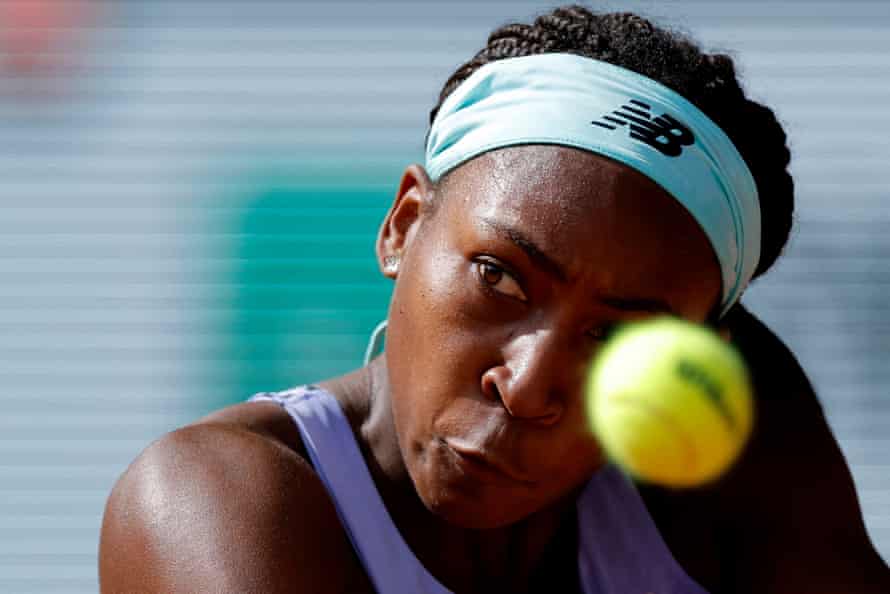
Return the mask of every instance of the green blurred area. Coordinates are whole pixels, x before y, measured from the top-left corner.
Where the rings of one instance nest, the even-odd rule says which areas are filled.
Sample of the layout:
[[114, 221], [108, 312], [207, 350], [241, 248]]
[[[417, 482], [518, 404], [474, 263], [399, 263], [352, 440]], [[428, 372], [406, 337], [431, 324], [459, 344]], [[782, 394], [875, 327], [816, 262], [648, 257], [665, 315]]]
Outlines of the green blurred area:
[[377, 185], [361, 186], [313, 185], [296, 183], [270, 186], [245, 201], [245, 206], [231, 223], [232, 289], [231, 324], [221, 331], [230, 343], [231, 354], [214, 375], [228, 380], [212, 408], [238, 402], [256, 392], [280, 389], [340, 374], [359, 366], [372, 328], [385, 317], [392, 283], [379, 273], [373, 252], [377, 230], [392, 200], [392, 191]]

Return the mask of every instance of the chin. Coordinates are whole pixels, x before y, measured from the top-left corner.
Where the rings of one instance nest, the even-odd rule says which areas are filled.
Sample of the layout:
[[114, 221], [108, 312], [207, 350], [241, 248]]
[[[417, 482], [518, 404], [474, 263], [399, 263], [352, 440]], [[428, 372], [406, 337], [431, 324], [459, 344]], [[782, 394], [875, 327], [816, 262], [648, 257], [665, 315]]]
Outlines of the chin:
[[497, 528], [513, 524], [545, 507], [549, 500], [541, 490], [542, 484], [529, 485], [510, 481], [500, 477], [491, 477], [484, 472], [477, 475], [454, 464], [453, 455], [442, 448], [436, 448], [431, 451], [414, 484], [421, 501], [430, 512], [450, 523], [464, 528], [481, 530]]
[[482, 530], [499, 528], [514, 524], [546, 508], [560, 498], [559, 487], [551, 480], [537, 480], [533, 477], [519, 476], [457, 452], [442, 439], [432, 439], [412, 451], [416, 455], [406, 458], [416, 493], [428, 511], [449, 523], [467, 529]]
[[483, 496], [459, 491], [455, 492], [445, 489], [429, 499], [421, 495], [421, 498], [429, 511], [451, 524], [467, 529], [480, 530], [500, 528], [516, 523], [538, 510], [531, 506], [527, 507], [515, 503], [507, 504], [506, 496]]

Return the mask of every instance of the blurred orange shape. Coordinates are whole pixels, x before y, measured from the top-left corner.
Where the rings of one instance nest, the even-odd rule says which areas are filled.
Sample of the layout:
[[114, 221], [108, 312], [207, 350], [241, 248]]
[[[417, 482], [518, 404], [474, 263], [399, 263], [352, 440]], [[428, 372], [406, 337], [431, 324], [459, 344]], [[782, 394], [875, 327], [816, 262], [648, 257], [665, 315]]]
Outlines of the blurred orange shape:
[[64, 65], [68, 42], [82, 33], [95, 12], [96, 4], [89, 0], [0, 0], [0, 52], [4, 65], [19, 75]]

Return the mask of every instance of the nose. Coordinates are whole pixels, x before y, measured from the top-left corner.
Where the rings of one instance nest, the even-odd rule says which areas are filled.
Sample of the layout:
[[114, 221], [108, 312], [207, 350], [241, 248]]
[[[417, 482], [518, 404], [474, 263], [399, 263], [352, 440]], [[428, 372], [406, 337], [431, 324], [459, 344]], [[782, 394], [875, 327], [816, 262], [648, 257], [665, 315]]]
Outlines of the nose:
[[513, 338], [504, 351], [503, 361], [483, 372], [482, 383], [483, 394], [493, 399], [499, 399], [511, 416], [534, 421], [547, 425], [556, 424], [565, 412], [569, 400], [575, 391], [580, 389], [581, 374], [576, 359], [567, 348], [561, 346], [556, 332], [552, 330], [536, 330]]

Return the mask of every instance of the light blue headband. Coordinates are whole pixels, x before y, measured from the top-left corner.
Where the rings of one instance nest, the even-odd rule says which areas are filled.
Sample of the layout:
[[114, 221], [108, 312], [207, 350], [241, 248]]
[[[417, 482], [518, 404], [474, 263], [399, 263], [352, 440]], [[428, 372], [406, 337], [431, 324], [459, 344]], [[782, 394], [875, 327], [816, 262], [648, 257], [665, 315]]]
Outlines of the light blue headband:
[[575, 55], [554, 53], [499, 60], [482, 66], [454, 90], [442, 104], [429, 133], [426, 150], [426, 169], [433, 181], [468, 160], [492, 149], [523, 144], [556, 144], [588, 150], [626, 164], [659, 184], [688, 210], [706, 233], [721, 265], [723, 285], [721, 317], [737, 300], [755, 272], [760, 254], [760, 212], [755, 182], [744, 160], [725, 133], [694, 105], [662, 84], [631, 71], [600, 61]]

